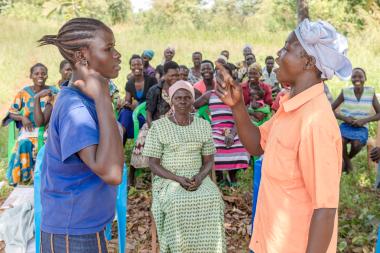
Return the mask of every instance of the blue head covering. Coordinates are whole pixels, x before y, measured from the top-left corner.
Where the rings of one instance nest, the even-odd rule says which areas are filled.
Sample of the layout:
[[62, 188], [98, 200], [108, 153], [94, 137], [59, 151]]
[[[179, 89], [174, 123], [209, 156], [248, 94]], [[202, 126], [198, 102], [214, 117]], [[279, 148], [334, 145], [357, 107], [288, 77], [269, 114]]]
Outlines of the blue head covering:
[[348, 48], [348, 43], [346, 38], [335, 30], [333, 26], [327, 22], [319, 20], [315, 22], [311, 22], [307, 19], [304, 19], [295, 30], [296, 36], [302, 46], [308, 54], [316, 59], [316, 66], [322, 73], [322, 79], [331, 79], [335, 73], [339, 78], [346, 80], [350, 78], [352, 71], [352, 65], [350, 61], [346, 56]]
[[147, 57], [151, 60], [154, 56], [154, 54], [155, 54], [153, 50], [144, 50], [142, 55]]

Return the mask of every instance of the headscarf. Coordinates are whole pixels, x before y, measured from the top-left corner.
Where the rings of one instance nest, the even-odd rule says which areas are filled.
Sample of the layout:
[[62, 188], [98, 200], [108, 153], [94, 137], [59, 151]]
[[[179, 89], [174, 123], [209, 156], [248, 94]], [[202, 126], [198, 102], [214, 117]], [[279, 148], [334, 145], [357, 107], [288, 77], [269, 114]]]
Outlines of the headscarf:
[[174, 83], [174, 84], [170, 86], [169, 91], [169, 97], [171, 102], [172, 100], [172, 98], [177, 91], [181, 89], [184, 89], [190, 92], [192, 96], [193, 100], [195, 97], [195, 92], [193, 87], [189, 82], [181, 80], [178, 81]]
[[153, 58], [155, 53], [154, 52], [153, 50], [147, 49], [149, 50], [144, 50], [142, 55], [149, 58], [151, 61], [152, 59]]
[[262, 75], [262, 69], [260, 64], [256, 62], [252, 64], [248, 67], [248, 72], [252, 69], [256, 70], [258, 72]]
[[337, 32], [333, 26], [327, 22], [319, 20], [315, 22], [311, 22], [307, 19], [304, 19], [295, 30], [296, 36], [302, 46], [308, 54], [316, 59], [316, 66], [322, 73], [322, 79], [331, 79], [335, 73], [340, 79], [346, 80], [350, 78], [352, 71], [352, 66], [350, 61], [346, 56], [348, 48], [348, 44], [347, 40], [344, 36]]
[[245, 52], [243, 51], [247, 48], [249, 48], [253, 53], [253, 49], [252, 45], [248, 44], [245, 44], [242, 50], [243, 54]]

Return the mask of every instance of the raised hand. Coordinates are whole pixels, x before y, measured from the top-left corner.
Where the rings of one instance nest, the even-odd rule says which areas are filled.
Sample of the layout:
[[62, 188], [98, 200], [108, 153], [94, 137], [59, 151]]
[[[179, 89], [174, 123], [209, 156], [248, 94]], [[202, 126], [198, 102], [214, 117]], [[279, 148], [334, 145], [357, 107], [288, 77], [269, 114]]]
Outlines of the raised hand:
[[38, 98], [42, 98], [48, 96], [52, 96], [52, 91], [49, 89], [46, 89], [42, 90], [35, 95], [35, 99]]
[[237, 104], [244, 103], [242, 90], [240, 86], [233, 78], [226, 68], [225, 66], [221, 65], [219, 66], [218, 67], [218, 72], [216, 76], [217, 85], [216, 88], [216, 93], [223, 102], [227, 105], [231, 107], [233, 107], [237, 105]]
[[110, 98], [109, 94], [109, 90], [108, 86], [109, 80], [105, 78], [99, 73], [92, 69], [89, 69], [87, 66], [83, 65], [79, 62], [78, 61], [75, 65], [76, 68], [79, 76], [83, 79], [82, 80], [78, 80], [74, 82], [74, 86], [81, 90], [84, 94], [91, 98], [95, 100], [97, 98], [106, 96]]

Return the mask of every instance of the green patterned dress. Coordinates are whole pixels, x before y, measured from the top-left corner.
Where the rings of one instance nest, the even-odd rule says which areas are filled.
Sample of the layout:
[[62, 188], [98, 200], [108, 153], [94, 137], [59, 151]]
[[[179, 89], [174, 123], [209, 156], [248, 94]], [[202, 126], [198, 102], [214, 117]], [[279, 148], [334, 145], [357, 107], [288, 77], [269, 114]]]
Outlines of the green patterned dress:
[[[153, 196], [152, 211], [156, 224], [161, 253], [226, 253], [224, 223], [224, 204], [219, 190], [209, 177], [205, 178], [200, 187], [194, 192], [187, 191], [181, 187], [179, 183], [170, 180], [155, 176], [152, 185]], [[143, 153], [145, 156], [159, 158], [161, 159], [161, 165], [166, 169], [177, 175], [190, 178], [198, 173], [202, 165], [202, 155], [211, 155], [215, 153], [215, 149], [211, 133], [211, 127], [207, 121], [197, 118], [188, 126], [177, 126], [166, 117], [154, 122], [147, 136]]]

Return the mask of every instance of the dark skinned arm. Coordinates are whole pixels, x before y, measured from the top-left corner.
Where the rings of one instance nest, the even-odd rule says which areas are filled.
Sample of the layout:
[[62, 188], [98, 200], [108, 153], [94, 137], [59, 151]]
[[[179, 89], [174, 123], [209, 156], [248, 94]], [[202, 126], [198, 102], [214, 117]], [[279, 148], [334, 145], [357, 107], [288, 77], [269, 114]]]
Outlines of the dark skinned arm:
[[194, 191], [197, 190], [202, 183], [204, 179], [208, 176], [211, 170], [214, 165], [214, 155], [203, 155], [202, 158], [202, 166], [200, 169], [199, 173], [192, 178], [193, 184], [189, 189], [190, 191]]
[[153, 121], [152, 118], [152, 113], [148, 110], [147, 109], [146, 120], [146, 121], [148, 128], [151, 128], [152, 122]]
[[359, 126], [363, 126], [368, 123], [371, 122], [380, 120], [380, 105], [378, 100], [376, 96], [377, 95], [374, 95], [373, 100], [373, 107], [376, 113], [375, 115], [371, 116], [361, 120], [356, 120], [361, 122], [360, 123]]
[[309, 230], [308, 245], [306, 253], [326, 253], [327, 250], [333, 235], [334, 226], [336, 211], [338, 209], [332, 208], [322, 208], [320, 209], [316, 209], [314, 210]]
[[79, 151], [78, 154], [81, 160], [96, 174], [106, 183], [112, 185], [116, 185], [120, 184], [122, 180], [122, 176], [124, 160], [123, 146], [122, 141], [113, 111], [112, 100], [109, 95], [108, 84], [109, 81], [93, 70], [89, 70], [78, 62], [76, 65], [76, 70], [80, 72], [80, 76], [85, 76], [85, 81], [78, 81], [73, 84], [85, 94], [94, 100], [98, 119], [99, 136], [99, 140], [98, 144], [89, 146]]
[[190, 179], [183, 177], [178, 176], [174, 174], [166, 169], [161, 165], [161, 160], [160, 158], [150, 157], [149, 160], [149, 166], [152, 172], [153, 173], [158, 176], [162, 178], [171, 180], [179, 183], [183, 188], [187, 190], [192, 186], [192, 182]]
[[209, 99], [211, 95], [211, 92], [207, 92], [201, 96], [197, 99], [196, 100], [193, 104], [194, 108], [198, 109], [199, 108], [203, 106], [208, 104], [209, 103]]
[[335, 116], [337, 119], [342, 121], [348, 124], [352, 124], [353, 123], [353, 119], [348, 117], [346, 117], [335, 110], [344, 102], [344, 98], [343, 93], [342, 91], [337, 98], [332, 104], [332, 109], [334, 112]]
[[38, 95], [37, 95], [33, 98], [35, 99], [34, 106], [34, 120], [37, 127], [46, 126], [48, 123], [49, 122], [53, 107], [51, 103], [47, 103], [43, 112], [42, 111], [40, 104], [40, 98], [42, 98]]
[[253, 125], [248, 114], [243, 98], [242, 89], [239, 84], [236, 83], [230, 75], [224, 66], [220, 66], [220, 73], [223, 79], [223, 80], [217, 76], [217, 80], [218, 82], [217, 86], [216, 93], [226, 105], [230, 106], [232, 110], [236, 127], [240, 140], [244, 146], [251, 155], [258, 156], [264, 153], [260, 143], [261, 139], [260, 129], [257, 126]]

